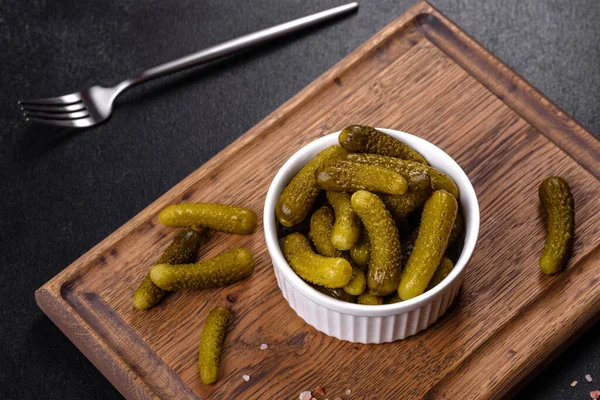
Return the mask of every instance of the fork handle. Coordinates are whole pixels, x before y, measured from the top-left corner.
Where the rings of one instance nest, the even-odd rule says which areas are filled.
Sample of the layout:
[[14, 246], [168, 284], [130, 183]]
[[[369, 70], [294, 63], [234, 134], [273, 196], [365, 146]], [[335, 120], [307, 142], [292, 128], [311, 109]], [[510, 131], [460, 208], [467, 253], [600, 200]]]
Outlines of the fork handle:
[[346, 13], [356, 10], [358, 7], [358, 2], [354, 2], [345, 5], [333, 8], [249, 34], [230, 40], [178, 59], [155, 67], [145, 71], [135, 77], [122, 82], [116, 86], [116, 95], [129, 88], [138, 84], [172, 73], [180, 71], [203, 64], [230, 56], [250, 48], [273, 40], [334, 18]]

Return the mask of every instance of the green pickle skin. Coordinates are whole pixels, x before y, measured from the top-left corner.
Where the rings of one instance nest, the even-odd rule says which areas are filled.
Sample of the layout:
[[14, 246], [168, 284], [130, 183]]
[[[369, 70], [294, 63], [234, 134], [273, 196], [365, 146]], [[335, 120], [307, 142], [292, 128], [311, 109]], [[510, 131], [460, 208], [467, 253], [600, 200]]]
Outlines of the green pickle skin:
[[310, 229], [308, 235], [316, 250], [319, 254], [325, 257], [344, 257], [343, 252], [335, 247], [331, 241], [331, 233], [333, 229], [335, 218], [334, 213], [329, 206], [323, 206], [314, 212], [310, 219]]
[[202, 382], [206, 384], [211, 384], [216, 382], [219, 377], [220, 361], [222, 349], [227, 331], [231, 318], [231, 312], [225, 308], [218, 306], [211, 310], [206, 320], [203, 328], [199, 347], [198, 368]]
[[539, 198], [547, 219], [547, 232], [544, 247], [539, 261], [539, 265], [542, 272], [546, 274], [553, 274], [558, 272], [563, 268], [567, 261], [573, 245], [575, 219], [574, 204], [574, 200], [568, 183], [562, 177], [554, 176], [545, 179], [539, 186]]
[[341, 288], [348, 284], [352, 277], [352, 267], [349, 261], [343, 258], [334, 258], [321, 256], [313, 251], [308, 240], [305, 236], [299, 233], [292, 233], [285, 238], [283, 242], [283, 253], [288, 263], [298, 276], [306, 281], [320, 286], [324, 286], [330, 288]]
[[357, 297], [358, 304], [367, 305], [382, 305], [383, 303], [383, 297], [378, 295], [376, 295], [368, 291], [367, 291]]
[[332, 146], [320, 152], [299, 171], [285, 188], [278, 199], [275, 209], [276, 216], [279, 222], [285, 227], [291, 227], [299, 223], [305, 219], [310, 211], [313, 203], [317, 197], [321, 189], [317, 184], [315, 178], [315, 171], [324, 163], [332, 161], [345, 155], [346, 151], [339, 146]]
[[365, 190], [378, 193], [383, 193], [393, 195], [401, 195], [406, 192], [408, 186], [406, 180], [403, 176], [392, 170], [374, 165], [356, 163], [345, 161], [335, 161], [337, 162], [322, 165], [315, 173], [316, 180], [320, 188], [328, 191], [345, 192], [354, 192], [358, 190]]
[[386, 156], [415, 161], [427, 165], [425, 158], [418, 152], [409, 146], [389, 135], [368, 126], [353, 125], [344, 129], [340, 134], [338, 139], [341, 146], [350, 152], [355, 153], [372, 153]]
[[396, 221], [404, 219], [412, 212], [419, 207], [429, 198], [432, 193], [431, 179], [427, 174], [421, 173], [411, 174], [408, 180], [408, 189], [406, 193], [400, 196], [386, 195], [380, 195], [380, 197]]
[[459, 209], [455, 221], [453, 225], [451, 233], [449, 238], [448, 245], [449, 246], [453, 244], [462, 236], [464, 229], [464, 219], [462, 214]]
[[404, 269], [398, 289], [398, 294], [402, 300], [407, 300], [415, 297], [423, 293], [428, 285], [445, 252], [453, 225], [458, 211], [458, 205], [455, 197], [443, 189], [434, 192], [424, 205], [417, 238], [412, 252]]
[[[327, 257], [339, 257], [349, 259], [348, 254], [343, 252], [335, 247], [331, 242], [331, 234], [335, 218], [332, 209], [328, 206], [324, 206], [315, 211], [311, 217], [309, 236], [317, 252], [321, 255]], [[352, 277], [349, 283], [342, 288], [345, 292], [353, 296], [358, 296], [364, 292], [366, 285], [366, 280], [364, 272], [360, 268], [353, 266], [352, 273]]]
[[452, 270], [454, 266], [452, 261], [448, 257], [443, 257], [440, 263], [436, 269], [432, 277], [427, 286], [426, 291], [431, 289], [436, 286], [441, 282], [449, 275]]
[[349, 294], [341, 288], [336, 288], [334, 289], [316, 285], [309, 283], [310, 286], [321, 293], [341, 301], [352, 303], [357, 303], [357, 297]]
[[395, 171], [402, 175], [407, 179], [411, 174], [418, 173], [424, 173], [430, 176], [432, 186], [434, 190], [445, 190], [452, 194], [458, 199], [459, 197], [459, 190], [457, 185], [449, 176], [434, 168], [417, 162], [374, 154], [347, 154], [344, 158], [349, 161], [359, 163], [381, 166]]
[[358, 242], [350, 249], [350, 256], [354, 263], [363, 269], [366, 269], [368, 266], [370, 258], [370, 242], [368, 234], [366, 230], [367, 229], [363, 229], [360, 237]]
[[331, 243], [338, 249], [344, 251], [350, 250], [359, 240], [361, 233], [361, 223], [359, 217], [354, 211], [351, 204], [350, 195], [346, 193], [338, 192], [332, 192], [328, 191], [326, 194], [327, 200], [332, 207], [335, 215], [335, 221], [331, 233]]
[[163, 225], [184, 227], [189, 226], [199, 226], [229, 233], [240, 234], [249, 234], [257, 227], [257, 216], [253, 211], [242, 207], [221, 204], [205, 203], [193, 203], [191, 204], [179, 204], [171, 205], [162, 210], [159, 215], [159, 220]]
[[184, 264], [180, 265], [160, 264], [153, 266], [150, 272], [150, 276], [155, 285], [162, 289], [172, 291], [184, 289], [198, 289], [225, 286], [239, 281], [251, 275], [254, 269], [255, 261], [250, 251], [244, 248], [237, 248], [225, 252], [209, 260], [196, 264]]
[[[194, 261], [196, 257], [198, 249], [201, 243], [202, 231], [190, 228], [178, 232], [169, 246], [165, 250], [159, 258], [156, 264], [161, 264], [165, 263], [172, 264], [186, 264]], [[140, 310], [144, 310], [152, 307], [162, 300], [169, 292], [162, 289], [155, 285], [148, 274], [135, 291], [133, 301], [134, 307]]]
[[365, 274], [359, 267], [353, 266], [352, 273], [352, 277], [348, 284], [343, 287], [343, 290], [347, 293], [354, 296], [359, 296], [365, 291], [366, 287], [366, 278]]
[[366, 191], [358, 191], [351, 196], [352, 207], [359, 216], [369, 236], [371, 247], [367, 284], [370, 292], [375, 295], [382, 296], [388, 295], [396, 290], [400, 279], [401, 265], [401, 247], [398, 230], [393, 219], [383, 203], [378, 196]]

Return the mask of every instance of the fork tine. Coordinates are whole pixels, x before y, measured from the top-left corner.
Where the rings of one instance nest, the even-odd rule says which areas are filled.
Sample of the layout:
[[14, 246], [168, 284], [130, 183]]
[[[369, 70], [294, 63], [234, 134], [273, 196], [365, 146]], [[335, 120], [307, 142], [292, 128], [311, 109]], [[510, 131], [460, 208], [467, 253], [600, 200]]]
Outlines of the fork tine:
[[54, 126], [64, 127], [77, 128], [88, 127], [96, 124], [91, 118], [84, 118], [72, 120], [62, 120], [37, 118], [33, 117], [34, 118], [27, 118], [27, 122], [28, 121]]
[[89, 116], [89, 112], [84, 109], [84, 110], [68, 113], [49, 113], [41, 112], [27, 111], [24, 113], [26, 117], [37, 118], [49, 119], [54, 120], [67, 120], [83, 118]]
[[72, 93], [62, 96], [49, 98], [39, 99], [26, 100], [18, 102], [21, 105], [63, 105], [77, 103], [82, 101], [81, 97], [79, 93]]
[[87, 109], [85, 105], [82, 101], [78, 103], [63, 106], [55, 105], [22, 105], [21, 109], [26, 112], [32, 111], [51, 112], [61, 113], [79, 111]]

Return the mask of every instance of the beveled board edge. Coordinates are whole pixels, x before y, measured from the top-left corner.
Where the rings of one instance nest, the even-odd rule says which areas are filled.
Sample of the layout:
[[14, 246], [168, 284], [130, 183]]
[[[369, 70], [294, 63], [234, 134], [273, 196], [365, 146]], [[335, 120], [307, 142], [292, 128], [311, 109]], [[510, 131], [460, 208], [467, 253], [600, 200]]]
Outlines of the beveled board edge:
[[[234, 153], [298, 107], [310, 101], [315, 94], [334, 84], [335, 78], [361, 60], [364, 55], [369, 53], [405, 26], [415, 20], [427, 38], [447, 54], [491, 91], [587, 170], [600, 180], [600, 151], [598, 141], [571, 117], [549, 100], [517, 74], [491, 54], [427, 2], [423, 1], [416, 4], [320, 77], [314, 81], [222, 151], [163, 195], [153, 203], [62, 271], [35, 292], [36, 301], [43, 311], [125, 397], [131, 399], [149, 399], [157, 397], [103, 339], [67, 302], [62, 294], [64, 285], [68, 285], [86, 272], [91, 264], [123, 238], [146, 222], [148, 216], [156, 214], [169, 203], [171, 199], [180, 195], [194, 182], [206, 174], [223, 159]], [[454, 42], [446, 42], [427, 27], [427, 23], [438, 28], [449, 30], [453, 33]], [[467, 51], [470, 57], [463, 58], [459, 53], [452, 50], [451, 46], [459, 46], [460, 51]], [[513, 82], [508, 86], [502, 86], [508, 82]]]

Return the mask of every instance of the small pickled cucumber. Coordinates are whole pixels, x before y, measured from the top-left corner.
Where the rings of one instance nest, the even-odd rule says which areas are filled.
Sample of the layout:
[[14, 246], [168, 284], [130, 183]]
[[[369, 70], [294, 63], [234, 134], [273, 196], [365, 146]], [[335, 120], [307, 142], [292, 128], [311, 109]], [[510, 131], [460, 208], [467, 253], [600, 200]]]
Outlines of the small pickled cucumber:
[[444, 280], [448, 276], [452, 270], [454, 266], [453, 262], [447, 257], [443, 257], [440, 263], [436, 269], [426, 289], [426, 291], [434, 287]]
[[384, 299], [384, 303], [387, 304], [393, 304], [397, 303], [402, 302], [402, 300], [397, 293], [394, 293], [394, 294], [387, 296]]
[[404, 270], [398, 289], [398, 293], [401, 299], [406, 300], [416, 297], [424, 292], [443, 256], [447, 246], [448, 241], [456, 216], [458, 209], [456, 198], [445, 190], [439, 190], [434, 192], [424, 205], [418, 235], [412, 252]]
[[295, 272], [303, 279], [314, 284], [331, 288], [340, 288], [348, 284], [352, 277], [352, 267], [349, 261], [343, 258], [336, 258], [324, 257], [313, 252], [309, 242], [301, 233], [292, 233], [285, 238], [283, 244], [283, 252], [287, 261]]
[[403, 159], [415, 161], [427, 165], [425, 158], [418, 152], [409, 146], [397, 139], [373, 128], [368, 126], [354, 125], [346, 128], [339, 134], [339, 141], [340, 145], [350, 152], [357, 153], [371, 153]]
[[354, 263], [360, 267], [366, 269], [368, 265], [370, 257], [370, 242], [368, 234], [366, 230], [367, 229], [363, 229], [359, 240], [350, 250], [350, 256]]
[[359, 163], [375, 165], [391, 169], [401, 174], [407, 179], [410, 174], [417, 173], [426, 173], [430, 177], [432, 186], [434, 190], [445, 190], [452, 194], [458, 199], [459, 195], [459, 190], [455, 182], [449, 176], [434, 168], [417, 162], [405, 160], [373, 154], [348, 154], [343, 158], [349, 161]]
[[357, 296], [361, 294], [365, 291], [366, 287], [366, 280], [365, 273], [359, 268], [353, 265], [352, 273], [352, 277], [348, 284], [343, 287], [343, 290], [347, 293], [351, 295]]
[[324, 294], [335, 299], [351, 303], [356, 303], [357, 299], [356, 296], [351, 295], [346, 292], [341, 288], [328, 288], [312, 284], [309, 283], [311, 287]]
[[380, 197], [396, 221], [404, 219], [413, 211], [419, 207], [430, 197], [432, 190], [431, 179], [427, 174], [421, 173], [411, 175], [408, 181], [408, 191], [403, 195], [397, 196], [382, 194]]
[[211, 310], [206, 320], [202, 331], [199, 349], [198, 367], [201, 380], [206, 384], [211, 384], [216, 382], [219, 377], [220, 362], [221, 354], [225, 337], [231, 318], [231, 312], [225, 308], [218, 306]]
[[406, 239], [403, 244], [402, 249], [402, 255], [403, 263], [406, 264], [414, 248], [415, 243], [418, 235], [419, 229], [418, 225], [406, 238]]
[[168, 226], [199, 226], [229, 233], [242, 234], [249, 234], [256, 228], [257, 222], [257, 216], [253, 211], [242, 207], [221, 204], [203, 203], [194, 203], [192, 204], [178, 204], [169, 206], [162, 210], [159, 215], [159, 219], [162, 224]]
[[543, 250], [539, 263], [542, 272], [546, 274], [552, 274], [560, 271], [566, 263], [572, 248], [574, 233], [574, 200], [568, 183], [561, 177], [556, 176], [547, 178], [540, 184], [539, 191], [539, 199], [546, 215], [547, 223], [547, 233]]
[[171, 291], [183, 289], [196, 289], [225, 286], [239, 281], [249, 276], [254, 271], [255, 261], [251, 252], [244, 248], [236, 248], [228, 251], [206, 261], [196, 264], [184, 264], [180, 265], [160, 264], [153, 266], [150, 272], [150, 276], [155, 285], [162, 289]]
[[331, 235], [335, 220], [334, 212], [327, 206], [323, 206], [313, 213], [310, 219], [310, 229], [308, 235], [318, 253], [325, 257], [344, 257], [343, 253], [332, 244], [331, 239]]
[[353, 192], [359, 190], [365, 190], [378, 193], [384, 193], [392, 195], [403, 195], [407, 190], [407, 183], [405, 178], [401, 175], [389, 169], [374, 165], [356, 163], [345, 161], [335, 161], [337, 162], [322, 165], [316, 172], [315, 177], [319, 186], [323, 189], [330, 191], [345, 192]]
[[[176, 234], [173, 240], [158, 259], [157, 264], [167, 263], [170, 264], [183, 264], [193, 262], [196, 257], [198, 249], [201, 243], [202, 229], [185, 229]], [[169, 292], [156, 286], [152, 281], [149, 274], [148, 274], [137, 288], [134, 295], [133, 303], [136, 308], [142, 310], [147, 309], [152, 307], [162, 300]]]
[[383, 297], [378, 295], [376, 295], [368, 291], [366, 291], [358, 297], [358, 304], [367, 305], [379, 305], [383, 304]]
[[341, 157], [346, 154], [345, 150], [339, 146], [332, 146], [319, 153], [298, 172], [283, 191], [278, 199], [275, 210], [276, 216], [279, 221], [283, 226], [288, 227], [294, 226], [305, 219], [310, 211], [313, 203], [320, 192], [320, 188], [317, 184], [315, 178], [315, 172], [323, 163], [331, 161]]
[[456, 218], [451, 231], [448, 243], [448, 247], [449, 246], [453, 244], [462, 236], [464, 228], [464, 219], [460, 210], [457, 214]]
[[361, 232], [361, 223], [359, 217], [354, 211], [351, 205], [350, 194], [339, 192], [332, 192], [328, 191], [326, 194], [328, 200], [333, 209], [335, 216], [335, 221], [331, 233], [331, 243], [338, 249], [343, 251], [350, 250], [359, 240]]
[[375, 295], [384, 296], [389, 294], [397, 289], [401, 270], [401, 246], [398, 231], [393, 219], [384, 204], [378, 196], [366, 191], [358, 191], [352, 195], [351, 201], [353, 208], [360, 218], [369, 236], [371, 247], [367, 284], [370, 292]]

